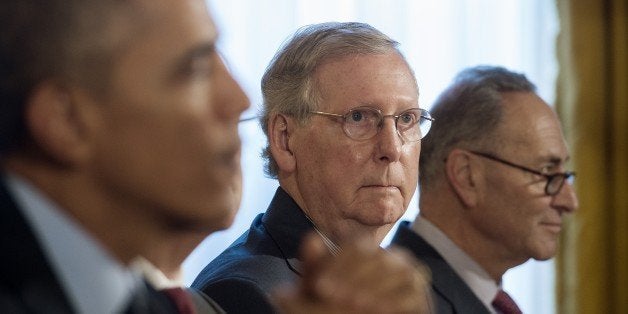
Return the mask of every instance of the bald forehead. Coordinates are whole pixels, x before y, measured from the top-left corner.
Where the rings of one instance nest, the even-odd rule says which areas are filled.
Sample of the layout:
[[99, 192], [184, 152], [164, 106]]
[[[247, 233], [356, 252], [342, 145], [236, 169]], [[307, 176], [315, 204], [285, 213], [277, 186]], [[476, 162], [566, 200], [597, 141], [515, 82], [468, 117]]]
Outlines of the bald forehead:
[[532, 131], [530, 127], [540, 119], [556, 122], [553, 124], [559, 124], [555, 113], [546, 102], [533, 92], [505, 92], [501, 94], [501, 103], [504, 114], [501, 123], [503, 125], [515, 128], [519, 128], [519, 132], [524, 132]]
[[[405, 73], [412, 78], [417, 97], [419, 93], [416, 78], [411, 68], [403, 56], [396, 50], [391, 48], [389, 51], [382, 53], [359, 53], [329, 57], [321, 61], [317, 66], [313, 75], [318, 88], [325, 92], [329, 87], [344, 89], [348, 89], [351, 87], [361, 86], [363, 82], [350, 79], [338, 79], [341, 78], [352, 78], [360, 74], [364, 74], [365, 77], [373, 77], [376, 73], [362, 73], [366, 71], [363, 66], [364, 61], [371, 62], [379, 60], [388, 64], [387, 68], [394, 67], [405, 70]], [[364, 93], [369, 93], [368, 89], [364, 87]], [[387, 80], [395, 79], [397, 77], [392, 77]], [[383, 76], [383, 72], [378, 74]]]
[[533, 92], [508, 92], [502, 94], [503, 115], [497, 129], [497, 137], [505, 149], [519, 151], [525, 154], [537, 154], [551, 156], [562, 159], [566, 159], [567, 152], [564, 138], [562, 133], [561, 126], [556, 114], [549, 105]]

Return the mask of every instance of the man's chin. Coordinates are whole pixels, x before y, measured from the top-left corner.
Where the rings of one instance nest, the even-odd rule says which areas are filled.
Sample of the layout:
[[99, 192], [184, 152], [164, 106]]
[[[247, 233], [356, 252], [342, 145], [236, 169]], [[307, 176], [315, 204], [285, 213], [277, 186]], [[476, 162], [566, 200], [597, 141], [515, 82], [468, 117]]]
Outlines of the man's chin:
[[198, 214], [186, 215], [172, 215], [167, 219], [167, 223], [171, 229], [175, 229], [181, 232], [206, 233], [208, 235], [214, 232], [223, 230], [228, 228], [233, 224], [237, 210], [233, 209], [232, 206], [214, 206], [210, 207], [205, 207], [195, 212]]
[[230, 210], [225, 216], [217, 226], [216, 230], [213, 231], [219, 231], [227, 229], [232, 226], [233, 223], [235, 219], [235, 217], [237, 210]]
[[391, 225], [397, 222], [401, 218], [405, 211], [400, 209], [398, 205], [392, 205], [389, 203], [385, 203], [368, 210], [368, 217], [363, 217], [362, 222], [367, 225], [372, 226], [382, 226]]
[[228, 204], [220, 207], [220, 208], [215, 207], [207, 209], [208, 213], [210, 213], [203, 218], [205, 226], [210, 228], [212, 232], [220, 231], [229, 228], [233, 224], [237, 212], [237, 208], [233, 208], [232, 204]]
[[377, 230], [378, 233], [384, 230], [387, 232], [393, 227], [400, 217], [400, 215], [393, 215], [390, 213], [384, 214], [377, 216], [361, 217], [358, 219], [356, 219], [360, 224], [366, 228], [373, 230]]
[[557, 249], [557, 244], [553, 244], [548, 247], [546, 247], [537, 251], [532, 258], [539, 261], [544, 261], [548, 260], [552, 258], [556, 255]]

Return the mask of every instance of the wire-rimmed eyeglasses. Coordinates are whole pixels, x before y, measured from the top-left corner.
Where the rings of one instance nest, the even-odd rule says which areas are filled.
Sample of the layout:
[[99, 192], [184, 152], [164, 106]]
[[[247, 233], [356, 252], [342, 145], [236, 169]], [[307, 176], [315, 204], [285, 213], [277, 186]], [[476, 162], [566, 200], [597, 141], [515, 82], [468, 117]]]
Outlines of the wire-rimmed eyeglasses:
[[368, 140], [378, 134], [383, 124], [384, 118], [389, 117], [394, 119], [397, 132], [404, 141], [411, 142], [415, 142], [419, 141], [428, 133], [434, 118], [432, 118], [428, 111], [420, 108], [414, 108], [406, 110], [397, 115], [383, 115], [380, 110], [372, 107], [364, 106], [351, 109], [345, 114], [339, 114], [317, 111], [310, 111], [310, 113], [320, 115], [332, 117], [342, 118], [342, 129], [349, 138], [356, 140]]
[[553, 196], [559, 193], [566, 180], [569, 184], [573, 184], [575, 176], [575, 172], [569, 171], [560, 173], [549, 174], [545, 174], [541, 172], [504, 160], [489, 153], [480, 152], [476, 151], [468, 151], [474, 154], [503, 164], [534, 174], [545, 177], [547, 181], [545, 188], [545, 195]]

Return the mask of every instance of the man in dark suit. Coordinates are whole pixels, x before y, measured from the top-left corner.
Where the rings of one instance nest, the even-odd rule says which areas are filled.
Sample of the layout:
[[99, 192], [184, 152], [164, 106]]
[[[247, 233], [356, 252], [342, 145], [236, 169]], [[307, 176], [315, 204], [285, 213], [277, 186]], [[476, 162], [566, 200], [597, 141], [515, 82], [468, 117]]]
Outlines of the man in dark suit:
[[[241, 173], [239, 162], [240, 143], [237, 130], [240, 113], [248, 107], [248, 100], [225, 67], [215, 48], [217, 33], [203, 0], [148, 0], [124, 1], [80, 0], [19, 0], [0, 3], [0, 249], [4, 253], [0, 265], [0, 313], [176, 313], [193, 304], [171, 300], [146, 283], [130, 266], [140, 255], [167, 273], [175, 271], [183, 259], [207, 234], [230, 226], [240, 200]], [[385, 293], [407, 287], [413, 292], [426, 284], [414, 275], [410, 260], [367, 249], [355, 249], [350, 257], [330, 258], [317, 246], [323, 244], [310, 241], [301, 247], [308, 265], [304, 278], [294, 288], [275, 297], [287, 313], [345, 312], [372, 306]], [[356, 273], [354, 265], [379, 265], [382, 274]], [[382, 275], [400, 278], [389, 289], [377, 289]], [[409, 302], [405, 307], [414, 309], [421, 305]]]
[[262, 80], [264, 103], [262, 125], [269, 142], [264, 154], [267, 161], [267, 174], [278, 179], [280, 186], [266, 212], [257, 216], [249, 229], [200, 273], [193, 284], [213, 298], [230, 313], [272, 313], [275, 309], [269, 298], [270, 291], [279, 285], [292, 282], [303, 274], [302, 263], [298, 254], [298, 245], [306, 233], [314, 231], [324, 242], [331, 254], [339, 254], [353, 244], [349, 241], [356, 236], [366, 237], [370, 246], [377, 249], [384, 237], [406, 210], [416, 188], [420, 141], [429, 129], [432, 117], [418, 106], [418, 88], [414, 74], [397, 48], [397, 43], [371, 26], [360, 23], [323, 23], [302, 28], [279, 51], [271, 62]]
[[391, 242], [409, 249], [431, 269], [434, 303], [438, 313], [517, 313], [517, 306], [501, 289], [501, 277], [507, 270], [523, 263], [529, 259], [546, 260], [556, 253], [563, 214], [572, 213], [577, 207], [577, 199], [571, 183], [574, 174], [564, 169], [569, 156], [558, 119], [550, 107], [535, 92], [535, 87], [524, 75], [512, 72], [500, 67], [480, 66], [463, 70], [437, 100], [432, 112], [438, 122], [423, 142], [420, 163], [420, 214], [411, 226], [407, 221], [402, 224]]
[[0, 6], [0, 151], [1, 157], [0, 200], [0, 249], [3, 253], [0, 270], [0, 313], [175, 313], [174, 303], [158, 293], [127, 266], [139, 255], [154, 258], [154, 264], [161, 264], [163, 245], [189, 234], [207, 234], [230, 226], [239, 201], [233, 194], [233, 182], [240, 181], [238, 121], [241, 112], [248, 107], [248, 99], [227, 71], [214, 47], [217, 33], [203, 0], [178, 1], [20, 0], [3, 2]]

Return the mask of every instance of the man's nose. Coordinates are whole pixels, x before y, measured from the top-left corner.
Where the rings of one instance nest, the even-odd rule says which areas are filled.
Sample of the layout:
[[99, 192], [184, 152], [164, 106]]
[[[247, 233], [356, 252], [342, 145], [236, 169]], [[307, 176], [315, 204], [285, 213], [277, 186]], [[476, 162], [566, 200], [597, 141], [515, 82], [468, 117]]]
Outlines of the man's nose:
[[[377, 137], [377, 147], [376, 156], [377, 160], [380, 160], [388, 162], [394, 162], [400, 159], [402, 148], [404, 141], [401, 136], [401, 135], [396, 126], [396, 119], [392, 116], [386, 116], [382, 121]], [[392, 119], [385, 119], [389, 117]]]
[[565, 182], [559, 191], [553, 198], [552, 202], [552, 206], [558, 209], [562, 212], [572, 213], [577, 209], [579, 205], [577, 196], [573, 187], [569, 182]]

